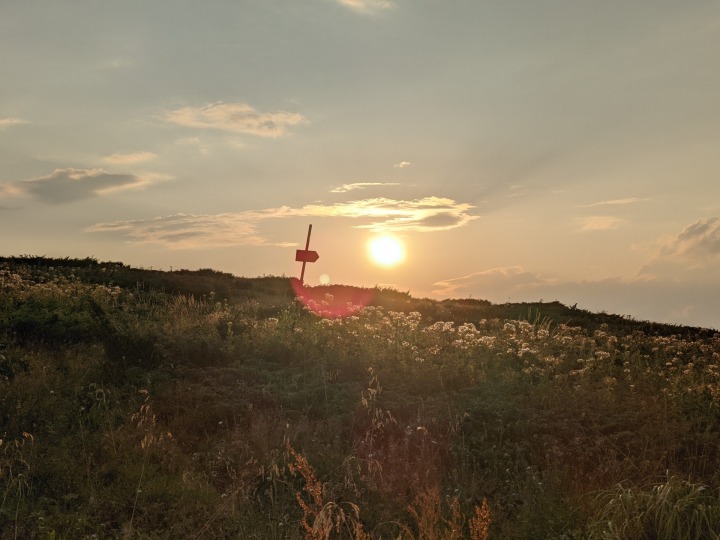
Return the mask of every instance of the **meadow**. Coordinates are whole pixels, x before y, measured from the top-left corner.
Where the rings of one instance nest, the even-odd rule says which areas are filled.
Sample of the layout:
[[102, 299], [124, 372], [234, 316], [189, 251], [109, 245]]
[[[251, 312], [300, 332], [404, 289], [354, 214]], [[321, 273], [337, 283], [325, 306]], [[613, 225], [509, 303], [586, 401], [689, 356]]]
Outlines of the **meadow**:
[[[720, 334], [712, 330], [657, 324], [604, 313], [591, 313], [554, 302], [496, 305], [480, 300], [434, 301], [387, 289], [315, 288], [311, 302], [298, 302], [287, 277], [239, 278], [211, 270], [166, 272], [131, 268], [121, 263], [34, 257], [0, 257], [0, 539], [174, 539], [179, 538], [346, 539], [720, 539]], [[340, 306], [348, 316], [329, 318]], [[367, 305], [351, 304], [360, 292]]]

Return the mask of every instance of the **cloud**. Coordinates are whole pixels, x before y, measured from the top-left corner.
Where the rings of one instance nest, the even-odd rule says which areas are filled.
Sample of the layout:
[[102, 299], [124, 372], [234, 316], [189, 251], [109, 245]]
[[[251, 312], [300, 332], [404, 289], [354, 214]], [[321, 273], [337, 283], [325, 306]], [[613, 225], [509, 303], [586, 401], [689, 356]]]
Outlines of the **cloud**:
[[394, 168], [406, 168], [410, 166], [411, 164], [410, 162], [406, 161], [401, 161], [401, 162], [394, 164]]
[[303, 123], [307, 121], [301, 114], [282, 111], [271, 113], [262, 113], [243, 103], [225, 103], [219, 102], [200, 107], [185, 107], [168, 112], [165, 117], [167, 121], [184, 126], [209, 129], [215, 129], [275, 138], [284, 135], [288, 127]]
[[[605, 231], [618, 229], [626, 224], [628, 220], [615, 216], [605, 215], [595, 216], [588, 216], [580, 219], [580, 231]], [[590, 208], [627, 205], [648, 200], [639, 198], [625, 198], [621, 199], [615, 199], [595, 202], [583, 205], [577, 205], [576, 208]]]
[[659, 280], [670, 280], [683, 281], [688, 280], [710, 284], [715, 284], [720, 273], [720, 217], [702, 218], [685, 227], [680, 233], [662, 238], [658, 242], [658, 248], [655, 254], [647, 264], [640, 269], [640, 275], [647, 275]]
[[613, 230], [618, 228], [627, 222], [625, 219], [613, 216], [592, 216], [581, 219], [581, 231], [590, 231]]
[[145, 220], [123, 221], [96, 224], [88, 228], [86, 232], [119, 233], [134, 242], [156, 244], [173, 249], [184, 249], [240, 245], [278, 245], [285, 246], [296, 245], [295, 242], [276, 242], [268, 240], [258, 232], [258, 226], [261, 221], [294, 217], [334, 217], [370, 221], [356, 226], [377, 231], [408, 231], [427, 232], [451, 229], [465, 225], [479, 216], [470, 215], [471, 205], [437, 197], [427, 197], [408, 201], [383, 198], [368, 199], [328, 205], [318, 204], [307, 205], [299, 208], [283, 207], [252, 211], [211, 215], [179, 214]]
[[386, 10], [394, 7], [394, 3], [388, 0], [337, 0], [340, 4], [360, 13], [370, 14]]
[[347, 217], [352, 218], [370, 218], [375, 220], [371, 223], [357, 226], [359, 228], [366, 228], [375, 232], [404, 231], [426, 232], [451, 229], [463, 226], [480, 217], [469, 213], [475, 206], [465, 203], [459, 203], [451, 199], [432, 196], [408, 201], [385, 198], [376, 198], [354, 201], [327, 206], [317, 205], [308, 205], [299, 210], [297, 215], [307, 215]]
[[114, 174], [105, 172], [101, 169], [69, 169], [58, 169], [46, 176], [22, 181], [2, 187], [2, 192], [11, 196], [30, 196], [47, 203], [56, 204], [67, 203], [109, 194], [118, 191], [130, 189], [141, 189], [157, 181], [168, 178], [159, 175], [147, 174], [143, 175], [125, 174]]
[[648, 201], [650, 199], [633, 197], [629, 198], [617, 199], [611, 200], [601, 201], [593, 203], [575, 206], [578, 208], [591, 208], [601, 206], [605, 206], [626, 205], [635, 203]]
[[666, 241], [661, 250], [661, 256], [668, 257], [682, 257], [697, 260], [703, 260], [720, 256], [720, 218], [716, 217], [700, 219], [694, 223], [687, 226], [680, 233]]
[[435, 295], [444, 296], [466, 296], [475, 294], [481, 297], [501, 301], [521, 291], [530, 290], [553, 283], [553, 280], [543, 278], [536, 274], [526, 271], [519, 266], [493, 268], [456, 278], [446, 279], [433, 284], [439, 288], [432, 291]]
[[145, 244], [155, 244], [175, 249], [207, 247], [217, 247], [233, 245], [249, 245], [253, 246], [270, 245], [293, 245], [286, 243], [271, 243], [257, 233], [257, 227], [253, 220], [253, 213], [229, 213], [212, 215], [178, 214], [146, 220], [126, 221], [96, 224], [86, 229], [87, 232], [116, 232], [124, 234], [132, 241]]
[[21, 119], [17, 118], [7, 117], [9, 118], [0, 118], [0, 131], [8, 127], [22, 124], [26, 124], [27, 122]]
[[393, 186], [400, 185], [397, 183], [391, 183], [369, 182], [365, 182], [361, 183], [344, 184], [340, 186], [333, 187], [330, 191], [332, 193], [343, 193], [356, 190], [363, 189], [368, 187], [383, 186]]
[[103, 161], [107, 162], [107, 163], [123, 165], [140, 163], [150, 161], [156, 158], [158, 156], [153, 153], [145, 151], [140, 151], [138, 152], [121, 154], [123, 153], [117, 153], [103, 157]]

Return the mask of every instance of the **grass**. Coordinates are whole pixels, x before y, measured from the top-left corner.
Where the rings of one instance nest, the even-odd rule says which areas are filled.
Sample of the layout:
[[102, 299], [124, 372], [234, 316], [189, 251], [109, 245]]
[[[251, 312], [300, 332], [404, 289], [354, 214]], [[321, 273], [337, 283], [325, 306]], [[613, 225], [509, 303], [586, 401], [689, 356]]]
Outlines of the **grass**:
[[[373, 301], [344, 318], [324, 319], [294, 300], [289, 282], [280, 278], [242, 279], [210, 271], [144, 271], [92, 260], [17, 258], [0, 261], [0, 538], [255, 538], [259, 539], [374, 538], [439, 539], [462, 538], [717, 538], [720, 503], [720, 335], [707, 330], [657, 325], [604, 314], [591, 314], [555, 303], [498, 306], [482, 301], [433, 302], [386, 289], [372, 291]], [[315, 310], [332, 311], [337, 303], [357, 294], [336, 288], [314, 291]], [[161, 285], [139, 287], [137, 278]]]
[[704, 485], [671, 477], [665, 482], [646, 487], [619, 485], [615, 488], [599, 493], [597, 502], [600, 509], [591, 527], [591, 538], [602, 538], [642, 540], [660, 538], [672, 538], [680, 540], [695, 540], [720, 538], [720, 501], [717, 494]]

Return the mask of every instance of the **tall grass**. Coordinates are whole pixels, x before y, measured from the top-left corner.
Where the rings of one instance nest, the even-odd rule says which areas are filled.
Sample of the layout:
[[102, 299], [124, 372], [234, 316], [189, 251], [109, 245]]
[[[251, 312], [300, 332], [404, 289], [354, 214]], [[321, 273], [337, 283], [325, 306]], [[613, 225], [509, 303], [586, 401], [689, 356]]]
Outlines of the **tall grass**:
[[670, 538], [680, 540], [720, 539], [720, 500], [717, 493], [704, 485], [672, 477], [665, 482], [646, 487], [619, 485], [613, 489], [604, 491], [599, 494], [596, 502], [599, 509], [591, 526], [590, 538], [628, 540], [648, 540], [660, 538]]

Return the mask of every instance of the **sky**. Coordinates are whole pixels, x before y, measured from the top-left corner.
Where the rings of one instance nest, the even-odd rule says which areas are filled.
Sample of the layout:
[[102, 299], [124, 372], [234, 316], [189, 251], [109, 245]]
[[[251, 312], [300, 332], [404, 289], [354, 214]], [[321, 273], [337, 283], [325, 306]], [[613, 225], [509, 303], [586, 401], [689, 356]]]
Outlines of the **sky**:
[[[571, 0], [125, 0], [2, 0], [0, 12], [0, 255], [89, 256], [157, 270], [212, 268], [241, 276], [300, 275], [295, 249], [304, 249], [309, 224], [314, 225], [310, 245], [321, 257], [306, 268], [305, 282], [393, 287], [417, 297], [487, 299], [493, 302], [553, 301], [644, 320], [720, 328], [720, 5], [717, 1], [619, 0], [588, 2]], [[405, 256], [401, 263], [381, 265], [368, 254], [367, 242], [388, 233], [404, 244]]]

